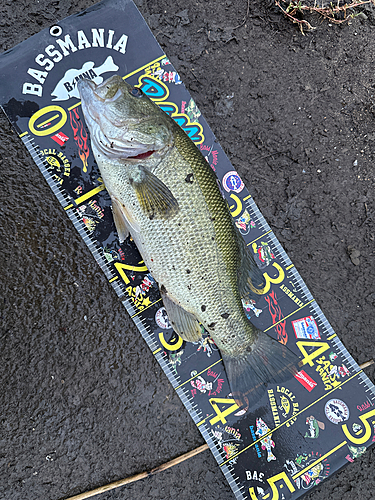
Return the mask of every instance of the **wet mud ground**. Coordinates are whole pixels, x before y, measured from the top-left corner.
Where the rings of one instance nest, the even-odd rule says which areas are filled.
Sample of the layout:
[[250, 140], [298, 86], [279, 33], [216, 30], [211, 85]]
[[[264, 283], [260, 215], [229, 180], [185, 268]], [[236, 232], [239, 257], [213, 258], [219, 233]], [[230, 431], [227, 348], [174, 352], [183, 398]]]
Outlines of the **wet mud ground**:
[[[375, 11], [370, 7], [361, 8], [365, 15], [348, 26], [330, 26], [315, 17], [309, 20], [318, 28], [304, 36], [268, 2], [252, 0], [245, 24], [246, 0], [189, 2], [181, 0], [137, 1], [138, 7], [183, 80], [270, 225], [338, 335], [358, 364], [374, 357], [375, 251], [374, 151], [375, 147]], [[204, 443], [202, 437], [93, 258], [5, 117], [0, 115], [0, 257], [1, 295], [0, 374], [0, 498], [7, 500], [62, 499], [127, 476], [150, 469]], [[235, 498], [209, 450], [157, 476], [101, 495], [99, 500], [135, 499], [227, 500]], [[78, 12], [94, 3], [90, 1], [1, 1], [0, 48], [6, 50], [66, 16]], [[305, 499], [370, 499], [374, 498], [374, 448], [308, 494]], [[374, 382], [374, 366], [365, 371]]]

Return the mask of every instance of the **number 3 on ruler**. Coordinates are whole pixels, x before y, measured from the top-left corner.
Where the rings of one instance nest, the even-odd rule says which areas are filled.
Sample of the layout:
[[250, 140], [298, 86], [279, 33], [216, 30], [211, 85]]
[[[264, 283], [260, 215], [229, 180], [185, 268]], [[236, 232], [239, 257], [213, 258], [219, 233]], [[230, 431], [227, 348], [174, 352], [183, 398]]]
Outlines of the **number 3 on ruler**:
[[285, 277], [285, 273], [281, 266], [277, 263], [275, 262], [271, 265], [278, 271], [278, 275], [275, 277], [270, 277], [267, 272], [263, 273], [266, 283], [264, 287], [265, 288], [258, 289], [253, 286], [251, 282], [249, 282], [250, 289], [255, 293], [259, 295], [267, 294], [271, 287], [271, 284], [279, 284], [283, 281]]

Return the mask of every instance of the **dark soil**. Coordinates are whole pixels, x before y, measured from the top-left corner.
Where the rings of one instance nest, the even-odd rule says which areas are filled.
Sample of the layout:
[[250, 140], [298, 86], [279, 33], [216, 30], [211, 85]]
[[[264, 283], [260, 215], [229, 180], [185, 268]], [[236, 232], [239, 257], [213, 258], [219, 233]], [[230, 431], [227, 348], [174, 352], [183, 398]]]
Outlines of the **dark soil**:
[[[375, 11], [367, 6], [361, 9], [366, 14], [349, 25], [331, 26], [314, 16], [308, 19], [317, 29], [303, 35], [268, 1], [252, 0], [246, 21], [247, 0], [200, 1], [172, 0], [137, 0], [138, 7], [175, 67], [274, 231], [332, 325], [358, 364], [374, 356], [375, 254], [375, 153]], [[203, 439], [131, 320], [16, 134], [11, 131], [5, 116], [1, 116], [0, 205], [1, 304], [0, 497], [5, 500], [58, 500], [154, 467], [202, 444]], [[235, 498], [209, 450], [183, 464], [146, 480], [99, 496], [100, 500], [133, 499], [227, 500]], [[58, 20], [94, 4], [89, 0], [41, 0], [37, 2], [1, 0], [0, 45], [3, 52]], [[374, 498], [374, 448], [305, 497], [313, 499], [368, 500]], [[374, 382], [374, 367], [365, 371]]]

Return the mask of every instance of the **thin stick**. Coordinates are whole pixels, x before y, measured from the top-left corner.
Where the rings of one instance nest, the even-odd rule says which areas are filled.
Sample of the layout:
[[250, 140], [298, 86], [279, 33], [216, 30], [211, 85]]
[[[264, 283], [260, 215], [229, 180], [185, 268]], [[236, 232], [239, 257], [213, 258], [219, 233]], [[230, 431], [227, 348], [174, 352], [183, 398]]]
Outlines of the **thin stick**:
[[209, 448], [207, 444], [201, 446], [168, 462], [161, 465], [155, 468], [148, 472], [144, 472], [131, 476], [127, 478], [116, 481], [90, 491], [71, 497], [65, 500], [84, 500], [91, 497], [139, 480], [153, 475], [157, 473], [165, 470], [190, 458], [208, 449]]
[[359, 366], [362, 370], [367, 367], [372, 365], [373, 363], [374, 365], [374, 360], [372, 359], [370, 360], [369, 360], [365, 362], [360, 365]]
[[[121, 480], [116, 481], [90, 491], [71, 497], [65, 500], [83, 500], [119, 487], [151, 476], [159, 472], [163, 471], [188, 459], [208, 449], [209, 445], [205, 444], [191, 451], [172, 460], [153, 469], [149, 472], [143, 472]], [[374, 364], [374, 360], [372, 359], [358, 366], [363, 369]]]

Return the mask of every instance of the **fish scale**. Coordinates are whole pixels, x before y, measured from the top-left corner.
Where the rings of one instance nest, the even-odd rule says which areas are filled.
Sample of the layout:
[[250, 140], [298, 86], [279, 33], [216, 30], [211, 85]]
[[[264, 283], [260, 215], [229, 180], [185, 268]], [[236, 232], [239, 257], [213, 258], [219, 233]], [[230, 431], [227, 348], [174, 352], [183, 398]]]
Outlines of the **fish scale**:
[[[229, 213], [224, 207], [226, 203], [220, 194], [220, 192], [217, 188], [217, 180], [211, 169], [207, 168], [200, 152], [195, 148], [191, 148], [191, 142], [181, 130], [176, 129], [175, 142], [177, 148], [185, 158], [188, 163], [192, 165], [194, 172], [201, 187], [203, 193], [209, 193], [204, 197], [213, 219], [218, 246], [224, 255], [226, 267], [230, 273], [237, 269], [238, 265], [238, 249], [236, 245], [230, 244], [230, 238], [234, 233], [232, 219]], [[237, 281], [236, 276], [232, 274], [232, 288], [236, 291]]]

